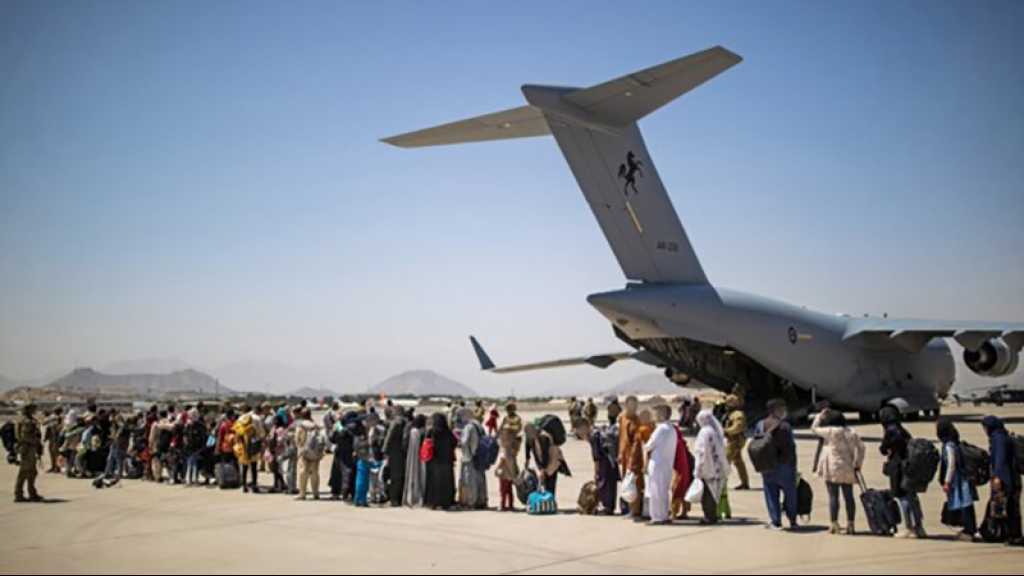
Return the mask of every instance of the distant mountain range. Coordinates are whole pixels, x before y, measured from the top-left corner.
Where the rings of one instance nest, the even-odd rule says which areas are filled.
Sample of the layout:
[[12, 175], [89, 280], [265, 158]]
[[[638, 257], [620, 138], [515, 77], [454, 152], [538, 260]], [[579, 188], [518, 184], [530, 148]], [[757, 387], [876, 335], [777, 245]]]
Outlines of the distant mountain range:
[[391, 396], [406, 395], [413, 395], [423, 397], [448, 396], [477, 397], [477, 392], [465, 385], [430, 370], [412, 370], [393, 376], [370, 388], [368, 392], [374, 394], [382, 394]]
[[170, 394], [191, 393], [205, 395], [233, 395], [235, 391], [220, 385], [216, 379], [209, 375], [193, 369], [188, 369], [165, 374], [108, 374], [99, 372], [90, 368], [79, 368], [45, 386], [46, 389], [84, 394], [94, 394], [106, 396], [117, 396], [137, 398], [157, 398]]
[[287, 396], [308, 399], [335, 398], [339, 396], [339, 394], [333, 391], [322, 388], [303, 387], [292, 391], [287, 394]]

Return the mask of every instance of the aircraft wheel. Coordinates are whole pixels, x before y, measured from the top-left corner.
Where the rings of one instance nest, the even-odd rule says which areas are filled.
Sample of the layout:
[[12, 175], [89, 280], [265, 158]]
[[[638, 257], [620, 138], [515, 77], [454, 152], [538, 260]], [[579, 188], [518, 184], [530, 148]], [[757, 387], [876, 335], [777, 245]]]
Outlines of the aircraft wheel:
[[870, 412], [859, 412], [859, 421], [862, 423], [870, 423], [875, 421], [875, 414]]

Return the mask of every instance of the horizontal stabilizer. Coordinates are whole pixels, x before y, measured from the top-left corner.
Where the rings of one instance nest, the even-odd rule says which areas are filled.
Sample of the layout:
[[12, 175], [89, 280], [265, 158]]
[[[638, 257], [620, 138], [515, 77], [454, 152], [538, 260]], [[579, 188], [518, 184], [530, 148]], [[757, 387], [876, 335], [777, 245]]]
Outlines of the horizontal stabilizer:
[[405, 148], [410, 148], [470, 142], [478, 142], [538, 136], [550, 134], [549, 127], [541, 111], [531, 106], [519, 107], [438, 126], [382, 139], [386, 143]]
[[637, 121], [675, 99], [699, 86], [742, 61], [740, 56], [720, 46], [712, 48], [633, 73], [595, 86], [563, 95], [563, 100], [585, 111], [609, 125], [624, 126]]
[[604, 369], [621, 360], [636, 360], [647, 363], [652, 361], [650, 355], [644, 352], [631, 351], [597, 354], [525, 364], [510, 366], [496, 366], [487, 353], [474, 336], [470, 336], [470, 340], [480, 365], [481, 370], [499, 374], [521, 372], [575, 366], [588, 365]]

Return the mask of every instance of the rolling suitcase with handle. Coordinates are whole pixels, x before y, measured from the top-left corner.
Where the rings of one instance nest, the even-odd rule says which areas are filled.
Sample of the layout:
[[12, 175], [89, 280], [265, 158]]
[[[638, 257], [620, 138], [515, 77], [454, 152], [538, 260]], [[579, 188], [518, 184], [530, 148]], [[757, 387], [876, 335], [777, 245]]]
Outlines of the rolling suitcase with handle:
[[861, 496], [861, 503], [870, 529], [873, 534], [883, 536], [891, 536], [896, 533], [901, 520], [898, 505], [889, 491], [881, 491], [868, 488], [862, 476], [858, 473], [857, 477], [862, 491]]

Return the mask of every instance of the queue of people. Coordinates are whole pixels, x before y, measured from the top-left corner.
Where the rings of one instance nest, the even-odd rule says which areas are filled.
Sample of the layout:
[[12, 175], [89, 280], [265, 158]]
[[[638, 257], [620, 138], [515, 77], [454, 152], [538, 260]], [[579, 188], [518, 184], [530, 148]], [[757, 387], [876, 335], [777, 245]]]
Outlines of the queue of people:
[[[501, 414], [497, 406], [452, 404], [447, 411], [427, 416], [389, 403], [379, 406], [371, 401], [357, 409], [344, 410], [336, 403], [317, 425], [307, 404], [226, 406], [215, 410], [199, 404], [126, 414], [89, 405], [84, 411], [56, 409], [40, 418], [29, 404], [14, 428], [19, 472], [15, 488], [15, 502], [42, 501], [35, 482], [45, 454], [49, 456], [48, 472], [91, 479], [97, 488], [107, 488], [126, 478], [188, 486], [212, 485], [254, 494], [262, 493], [259, 473], [269, 473], [273, 480], [268, 492], [321, 499], [320, 462], [330, 456], [329, 498], [361, 507], [376, 505], [475, 510], [488, 509], [488, 476], [492, 474], [499, 484], [500, 511], [514, 511], [517, 501], [533, 512], [535, 493], [553, 504], [560, 476], [572, 475], [562, 451], [567, 438], [560, 418], [553, 415], [525, 422], [511, 401]], [[785, 400], [770, 400], [765, 417], [747, 430], [741, 397], [728, 396], [724, 412], [684, 403], [677, 422], [666, 403], [643, 410], [635, 396], [609, 402], [607, 423], [598, 423], [596, 412], [583, 404], [573, 432], [588, 444], [594, 472], [579, 496], [580, 513], [615, 515], [660, 526], [688, 518], [693, 507], [699, 505], [701, 525], [713, 525], [731, 517], [729, 478], [734, 467], [741, 478], [734, 490], [751, 489], [742, 455], [744, 446], [761, 478], [769, 529], [798, 529], [804, 481], [800, 479], [795, 438]], [[929, 440], [912, 438], [895, 407], [886, 407], [878, 414], [884, 433], [879, 446], [890, 488], [879, 497], [895, 506], [864, 506], [870, 531], [885, 535], [902, 523], [902, 538], [926, 538], [920, 495], [936, 477], [945, 495], [942, 523], [960, 528], [958, 539], [1021, 543], [1021, 478], [1020, 443], [996, 416], [981, 421], [989, 444], [987, 451], [962, 441], [954, 421], [944, 417], [935, 425], [939, 449]], [[857, 517], [856, 485], [868, 494], [862, 475], [866, 445], [841, 413], [824, 406], [813, 419], [810, 431], [821, 441], [811, 469], [827, 488], [831, 534], [856, 534]], [[981, 523], [974, 508], [985, 485], [991, 490]], [[697, 430], [692, 449], [685, 434], [689, 418]], [[840, 509], [845, 509], [845, 528], [840, 523]]]

